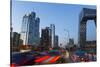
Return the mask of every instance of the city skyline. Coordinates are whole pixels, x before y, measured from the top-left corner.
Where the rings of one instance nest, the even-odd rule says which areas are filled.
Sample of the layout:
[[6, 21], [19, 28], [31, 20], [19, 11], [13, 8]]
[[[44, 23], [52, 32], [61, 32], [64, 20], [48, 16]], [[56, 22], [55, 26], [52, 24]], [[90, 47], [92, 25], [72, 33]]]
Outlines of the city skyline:
[[13, 66], [24, 66], [37, 65], [56, 64], [61, 64], [66, 63], [66, 64], [70, 63], [87, 62], [92, 62], [97, 61], [97, 41], [96, 37], [97, 21], [97, 12], [96, 5], [85, 5], [65, 4], [55, 3], [37, 2], [30, 2], [13, 0], [10, 4], [11, 8], [11, 14], [10, 35], [10, 57], [10, 65]]
[[[46, 3], [36, 2], [26, 2], [16, 1], [15, 3], [14, 1], [14, 5], [12, 1], [12, 17], [13, 31], [17, 32], [21, 32], [22, 17], [26, 14], [28, 14], [33, 11], [35, 11], [37, 15], [37, 17], [40, 17], [40, 32], [42, 28], [46, 28], [45, 27], [50, 25], [51, 24], [55, 24], [55, 29], [56, 33], [60, 38], [59, 37], [60, 41], [61, 43], [66, 36], [68, 39], [68, 33], [65, 31], [64, 30], [65, 28], [68, 32], [69, 30], [70, 38], [74, 38], [76, 44], [78, 40], [78, 28], [79, 18], [79, 14], [82, 9], [82, 8], [86, 7], [87, 8], [91, 8], [96, 9], [96, 6], [79, 5], [63, 4]], [[95, 40], [96, 38], [97, 37], [93, 35], [97, 35], [96, 34], [94, 30], [95, 30], [95, 26], [94, 23], [93, 24], [88, 23], [89, 26], [86, 27], [90, 29], [86, 31], [89, 33], [87, 34], [88, 38], [89, 41], [89, 39], [91, 40]], [[93, 22], [93, 21], [87, 21], [89, 22]], [[19, 10], [21, 11], [18, 11]], [[94, 33], [91, 33], [92, 32]]]

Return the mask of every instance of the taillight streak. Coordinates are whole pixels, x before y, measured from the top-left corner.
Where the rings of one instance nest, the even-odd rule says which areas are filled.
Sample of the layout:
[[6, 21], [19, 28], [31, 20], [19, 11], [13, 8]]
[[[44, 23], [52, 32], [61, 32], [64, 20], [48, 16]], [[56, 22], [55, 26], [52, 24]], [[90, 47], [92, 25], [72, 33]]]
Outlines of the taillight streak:
[[57, 61], [60, 57], [61, 56], [58, 56], [54, 57], [51, 61], [50, 59], [50, 63], [53, 63]]
[[36, 63], [39, 63], [51, 57], [49, 56], [45, 56], [41, 58], [35, 60]]

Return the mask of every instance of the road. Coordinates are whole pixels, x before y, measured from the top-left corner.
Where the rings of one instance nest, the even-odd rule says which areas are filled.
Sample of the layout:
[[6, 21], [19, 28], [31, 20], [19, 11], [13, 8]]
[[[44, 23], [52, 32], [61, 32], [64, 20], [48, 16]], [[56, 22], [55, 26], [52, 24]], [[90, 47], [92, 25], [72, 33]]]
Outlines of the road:
[[34, 65], [47, 64], [53, 64], [57, 62], [55, 61], [57, 61], [61, 58], [62, 58], [61, 54], [58, 53], [60, 52], [58, 52], [54, 54], [52, 54], [52, 52], [45, 54], [40, 54], [44, 52], [36, 53], [38, 52], [28, 52], [26, 53], [13, 53], [11, 59], [12, 57], [12, 61], [11, 64], [15, 64], [19, 66], [28, 65]]
[[14, 64], [20, 66], [32, 65], [36, 65], [49, 64], [53, 64], [66, 63], [70, 63], [77, 62], [77, 60], [74, 60], [77, 58], [73, 58], [73, 53], [74, 55], [75, 51], [73, 52], [65, 50], [64, 52], [60, 52], [58, 49], [58, 51], [52, 50], [54, 51], [47, 51], [49, 52], [43, 51], [45, 52], [33, 51], [24, 53], [20, 53], [16, 52], [18, 53], [13, 53], [11, 59], [12, 57], [12, 61], [11, 64]]

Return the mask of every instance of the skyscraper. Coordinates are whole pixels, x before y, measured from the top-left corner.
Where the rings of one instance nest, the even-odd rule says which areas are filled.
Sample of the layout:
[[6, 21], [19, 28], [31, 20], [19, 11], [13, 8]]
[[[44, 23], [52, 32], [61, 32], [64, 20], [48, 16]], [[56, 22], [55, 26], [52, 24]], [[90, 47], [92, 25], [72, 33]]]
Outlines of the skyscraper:
[[54, 47], [57, 48], [58, 48], [59, 44], [58, 46], [59, 43], [57, 42], [59, 42], [58, 35], [55, 35], [55, 43]]
[[41, 46], [43, 50], [49, 50], [47, 49], [51, 48], [51, 40], [50, 31], [51, 31], [50, 27], [45, 27], [47, 28], [43, 29], [42, 29], [41, 33], [42, 31], [41, 36]]
[[23, 42], [20, 38], [20, 34], [16, 32], [12, 32], [12, 39], [11, 43], [12, 41], [11, 47], [11, 51], [18, 51], [19, 50], [19, 46], [21, 46]]
[[50, 24], [51, 34], [51, 41], [52, 49], [54, 47], [55, 41], [55, 25], [54, 24]]
[[28, 33], [28, 25], [29, 27], [28, 21], [28, 17], [29, 16], [25, 15], [23, 17], [21, 30], [21, 38], [23, 41], [23, 45], [26, 45], [28, 42], [28, 35], [27, 37]]
[[39, 38], [40, 40], [39, 35], [39, 28], [40, 18], [36, 17], [36, 13], [34, 12], [32, 12], [28, 15], [23, 16], [22, 26], [21, 31], [21, 38], [23, 41], [23, 45], [33, 45], [38, 46], [39, 42]]

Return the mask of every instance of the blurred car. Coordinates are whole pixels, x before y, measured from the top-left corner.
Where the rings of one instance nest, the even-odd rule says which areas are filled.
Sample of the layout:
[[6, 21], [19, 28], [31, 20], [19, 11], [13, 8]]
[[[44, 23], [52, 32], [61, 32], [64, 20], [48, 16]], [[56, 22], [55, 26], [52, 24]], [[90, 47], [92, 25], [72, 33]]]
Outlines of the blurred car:
[[85, 55], [86, 52], [81, 50], [76, 50], [78, 51], [75, 51], [71, 57], [71, 58], [73, 62], [83, 62], [88, 61], [88, 59]]

